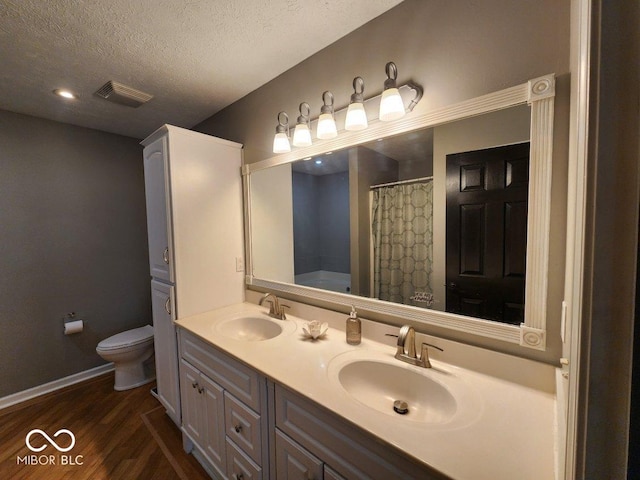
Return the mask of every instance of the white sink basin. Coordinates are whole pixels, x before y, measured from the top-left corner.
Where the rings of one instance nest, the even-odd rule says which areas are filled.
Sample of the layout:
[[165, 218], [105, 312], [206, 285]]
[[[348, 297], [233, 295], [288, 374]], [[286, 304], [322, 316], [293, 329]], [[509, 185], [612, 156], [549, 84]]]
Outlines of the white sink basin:
[[[381, 412], [391, 415], [404, 415], [408, 419], [416, 421], [432, 423], [443, 423], [448, 421], [455, 415], [457, 408], [456, 401], [449, 391], [440, 383], [413, 370], [383, 362], [368, 360], [350, 362], [342, 367], [338, 375], [338, 379], [343, 388], [358, 401]], [[405, 403], [408, 410], [406, 414], [399, 413], [394, 410], [394, 402], [399, 401]], [[400, 403], [397, 407], [403, 413], [405, 405]]]
[[392, 353], [371, 352], [363, 353], [353, 351], [336, 357], [329, 363], [328, 372], [330, 381], [337, 386], [351, 399], [371, 409], [400, 421], [408, 421], [446, 428], [457, 427], [470, 422], [479, 416], [483, 406], [479, 396], [455, 374], [455, 368], [435, 368], [428, 369], [409, 365], [394, 358]]
[[216, 329], [219, 333], [237, 340], [250, 341], [248, 342], [258, 341], [262, 341], [274, 338], [283, 332], [283, 321], [273, 320], [267, 317], [253, 316], [240, 317], [230, 319], [217, 324]]

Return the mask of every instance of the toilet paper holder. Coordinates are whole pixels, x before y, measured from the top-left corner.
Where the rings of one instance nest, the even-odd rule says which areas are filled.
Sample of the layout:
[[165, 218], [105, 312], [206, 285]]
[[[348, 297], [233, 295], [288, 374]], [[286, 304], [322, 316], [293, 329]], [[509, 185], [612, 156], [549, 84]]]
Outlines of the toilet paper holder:
[[76, 312], [71, 312], [66, 314], [66, 316], [63, 321], [63, 329], [65, 335], [70, 335], [76, 333], [80, 333], [83, 331], [84, 321], [76, 319]]

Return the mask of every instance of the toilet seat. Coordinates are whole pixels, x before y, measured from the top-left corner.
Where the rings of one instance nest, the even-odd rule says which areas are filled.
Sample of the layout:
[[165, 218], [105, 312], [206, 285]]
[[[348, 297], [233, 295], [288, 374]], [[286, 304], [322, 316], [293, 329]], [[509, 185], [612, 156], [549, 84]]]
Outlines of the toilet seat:
[[112, 336], [99, 342], [96, 350], [101, 351], [107, 351], [133, 347], [153, 340], [154, 333], [153, 328], [150, 324], [145, 326], [129, 330]]

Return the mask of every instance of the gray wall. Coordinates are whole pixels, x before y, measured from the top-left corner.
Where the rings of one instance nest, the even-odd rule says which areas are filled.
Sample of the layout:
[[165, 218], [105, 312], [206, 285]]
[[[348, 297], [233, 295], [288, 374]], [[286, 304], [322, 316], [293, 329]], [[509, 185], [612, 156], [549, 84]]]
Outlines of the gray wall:
[[245, 163], [251, 163], [270, 157], [277, 114], [282, 110], [288, 112], [290, 120], [295, 123], [299, 102], [306, 101], [311, 105], [313, 117], [319, 115], [322, 91], [331, 90], [335, 97], [336, 111], [347, 105], [352, 91], [352, 81], [355, 76], [362, 76], [365, 82], [365, 96], [380, 94], [386, 76], [384, 70], [386, 62], [392, 60], [397, 64], [399, 84], [412, 78], [424, 87], [424, 96], [416, 111], [430, 110], [525, 82], [530, 79], [550, 73], [561, 75], [569, 72], [569, 0], [485, 0], [478, 2], [467, 0], [406, 0], [401, 4], [314, 55], [195, 127], [200, 131], [243, 143]]
[[294, 260], [294, 274], [297, 275], [320, 270], [320, 249], [318, 213], [318, 191], [317, 176], [298, 172], [292, 172], [293, 218]]
[[[94, 350], [98, 342], [115, 333], [151, 322], [142, 150], [138, 140], [0, 110], [0, 292], [0, 397], [86, 370], [104, 363]], [[63, 317], [72, 310], [86, 322], [83, 334], [63, 336]]]
[[294, 239], [294, 262], [296, 275], [321, 270], [342, 273], [350, 273], [349, 197], [349, 172], [324, 175], [315, 175], [293, 172], [293, 217]]
[[321, 263], [321, 269], [339, 273], [350, 273], [350, 240], [349, 223], [350, 219], [349, 198], [349, 172], [343, 172], [319, 177], [319, 208], [317, 221], [319, 228]]

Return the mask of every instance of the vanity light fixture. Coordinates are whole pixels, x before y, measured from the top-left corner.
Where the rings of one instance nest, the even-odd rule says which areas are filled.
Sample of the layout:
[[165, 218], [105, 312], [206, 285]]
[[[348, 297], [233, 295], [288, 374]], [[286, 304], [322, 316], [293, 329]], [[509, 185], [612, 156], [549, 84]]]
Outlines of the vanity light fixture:
[[[334, 95], [328, 90], [323, 92], [322, 96], [323, 104], [321, 108], [319, 117], [312, 119], [318, 124], [314, 125], [317, 140], [328, 140], [336, 138], [340, 133], [337, 128], [335, 120], [336, 113], [341, 117], [345, 116], [344, 131], [360, 131], [368, 128], [369, 124], [365, 107], [365, 101], [371, 111], [375, 102], [379, 100], [379, 116], [372, 118], [373, 123], [378, 120], [386, 122], [402, 118], [406, 113], [411, 112], [421, 99], [423, 95], [423, 90], [421, 86], [410, 81], [398, 86], [397, 81], [398, 70], [394, 62], [388, 62], [385, 66], [386, 77], [383, 92], [366, 99], [364, 97], [364, 81], [362, 77], [358, 76], [353, 79], [353, 92], [348, 106], [334, 110]], [[291, 144], [296, 147], [307, 147], [312, 146], [310, 108], [308, 103], [304, 102], [299, 105], [300, 112], [293, 135], [293, 139], [290, 144], [288, 117], [284, 111], [278, 114], [278, 124], [274, 140], [273, 153], [291, 153]], [[413, 97], [405, 107], [404, 98], [409, 90], [413, 91]]]
[[312, 145], [309, 114], [310, 116], [310, 105], [306, 102], [302, 102], [299, 107], [300, 115], [297, 119], [297, 123], [294, 132], [292, 144], [297, 147], [304, 147]]
[[334, 95], [329, 91], [325, 91], [322, 95], [323, 105], [321, 108], [321, 113], [318, 119], [316, 136], [320, 139], [329, 139], [337, 137], [337, 129], [333, 114], [334, 112]]
[[[278, 123], [276, 129], [276, 133], [274, 137], [273, 146], [273, 153], [286, 153], [291, 151], [291, 146], [289, 140], [289, 121], [288, 116], [285, 111], [280, 111], [277, 117]], [[283, 116], [284, 122], [282, 119]]]
[[78, 97], [70, 91], [65, 89], [56, 89], [52, 91], [55, 95], [68, 99], [75, 99]]
[[384, 90], [381, 97], [379, 112], [379, 119], [382, 121], [390, 121], [398, 119], [405, 115], [405, 110], [402, 98], [396, 85], [397, 73], [397, 68], [394, 62], [388, 62], [385, 67], [387, 78], [384, 83]]
[[359, 76], [354, 78], [353, 83], [354, 92], [351, 96], [351, 100], [347, 110], [345, 125], [345, 130], [350, 131], [356, 131], [366, 129], [368, 126], [367, 116], [364, 107], [364, 80]]

